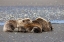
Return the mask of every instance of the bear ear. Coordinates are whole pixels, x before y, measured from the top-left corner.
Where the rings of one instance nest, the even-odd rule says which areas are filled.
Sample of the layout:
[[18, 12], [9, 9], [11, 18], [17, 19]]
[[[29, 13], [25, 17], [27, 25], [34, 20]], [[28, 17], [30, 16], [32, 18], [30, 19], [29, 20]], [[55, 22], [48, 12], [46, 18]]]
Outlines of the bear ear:
[[27, 19], [27, 21], [30, 21], [30, 19]]
[[26, 21], [30, 21], [30, 18], [25, 18]]

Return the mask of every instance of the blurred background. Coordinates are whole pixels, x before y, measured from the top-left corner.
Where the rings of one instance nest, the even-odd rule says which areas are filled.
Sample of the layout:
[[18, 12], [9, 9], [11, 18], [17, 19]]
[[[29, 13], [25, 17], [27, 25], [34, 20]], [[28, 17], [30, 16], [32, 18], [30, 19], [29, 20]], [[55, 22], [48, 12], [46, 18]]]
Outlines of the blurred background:
[[34, 19], [38, 17], [42, 17], [52, 22], [53, 23], [64, 23], [64, 0], [0, 0], [0, 22], [1, 24], [6, 21], [11, 19], [24, 18], [29, 18]]
[[0, 0], [0, 6], [53, 6], [64, 5], [64, 0]]

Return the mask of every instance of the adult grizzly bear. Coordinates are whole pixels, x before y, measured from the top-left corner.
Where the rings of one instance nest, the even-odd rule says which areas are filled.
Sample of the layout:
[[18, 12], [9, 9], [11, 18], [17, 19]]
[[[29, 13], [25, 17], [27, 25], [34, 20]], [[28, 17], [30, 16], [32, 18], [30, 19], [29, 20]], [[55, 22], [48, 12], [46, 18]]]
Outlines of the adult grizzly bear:
[[30, 22], [27, 21], [27, 19], [22, 20], [27, 23], [25, 25], [24, 23], [24, 28], [25, 28], [27, 32], [31, 32], [38, 33], [42, 32], [42, 25], [37, 21], [32, 21], [29, 19]]
[[[27, 32], [31, 32], [38, 33], [50, 31], [54, 30], [53, 29], [51, 24], [52, 23], [48, 21], [43, 18], [40, 18], [40, 17], [36, 19], [31, 22], [27, 22], [26, 20], [28, 19], [24, 19], [24, 22], [26, 22], [26, 24], [24, 24], [24, 28], [25, 28]], [[29, 20], [30, 20], [30, 19], [29, 18]]]
[[6, 21], [5, 25], [4, 23], [3, 31], [8, 32], [10, 32], [15, 31], [13, 30], [17, 27], [17, 23], [16, 20], [10, 20]]
[[[18, 31], [25, 31], [25, 29], [23, 27], [20, 27], [20, 25], [23, 26], [23, 22], [22, 19], [17, 19], [17, 20], [9, 20], [5, 22], [4, 27], [3, 27], [3, 31], [5, 31], [5, 32], [13, 32], [16, 27], [18, 29]], [[19, 27], [20, 27], [20, 28]]]
[[53, 30], [51, 22], [50, 22], [43, 18], [40, 17], [35, 20], [33, 21], [38, 21], [40, 25], [41, 23], [42, 26], [42, 31], [47, 32], [48, 31], [52, 31]]

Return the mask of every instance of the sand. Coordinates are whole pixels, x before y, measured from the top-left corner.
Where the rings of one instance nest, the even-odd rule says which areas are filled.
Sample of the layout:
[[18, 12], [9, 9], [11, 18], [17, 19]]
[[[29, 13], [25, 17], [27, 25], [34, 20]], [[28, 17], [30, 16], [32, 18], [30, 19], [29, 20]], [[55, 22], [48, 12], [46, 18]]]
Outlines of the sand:
[[55, 29], [51, 32], [47, 32], [37, 33], [27, 33], [15, 32], [4, 32], [2, 31], [3, 27], [4, 26], [0, 26], [0, 42], [64, 42], [64, 24], [52, 24], [54, 28]]

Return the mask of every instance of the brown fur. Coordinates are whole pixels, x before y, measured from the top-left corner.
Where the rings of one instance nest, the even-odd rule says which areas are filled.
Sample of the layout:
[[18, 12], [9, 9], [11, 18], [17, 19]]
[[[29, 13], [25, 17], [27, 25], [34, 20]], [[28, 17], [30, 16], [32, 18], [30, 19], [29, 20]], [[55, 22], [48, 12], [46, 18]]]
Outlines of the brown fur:
[[[38, 32], [45, 32], [53, 30], [52, 27], [51, 22], [48, 21], [43, 18], [38, 18], [36, 19], [31, 22], [27, 22], [25, 18], [24, 20], [25, 24], [24, 23], [24, 28], [25, 28], [27, 32], [34, 32], [35, 29], [38, 30], [40, 31]], [[36, 27], [37, 28], [35, 28], [35, 27]]]
[[14, 31], [15, 28], [18, 28], [18, 31], [23, 31], [24, 30], [22, 26], [23, 26], [22, 19], [19, 19], [15, 20], [9, 20], [5, 22], [3, 29], [3, 31], [7, 32], [11, 32]]
[[41, 23], [42, 27], [42, 31], [46, 31], [44, 32], [51, 31], [52, 30], [52, 26], [51, 22], [48, 21], [43, 18], [38, 18], [34, 21], [38, 21], [40, 25]]
[[[32, 22], [24, 25], [24, 27], [25, 27], [27, 32], [34, 32], [34, 29], [37, 29], [35, 30], [39, 29], [39, 32], [42, 32], [42, 25], [38, 24], [40, 23], [36, 21], [32, 21]], [[37, 28], [34, 28], [35, 27]]]
[[10, 20], [6, 21], [5, 25], [4, 23], [3, 31], [7, 32], [11, 32], [17, 27], [17, 23], [16, 20]]
[[23, 19], [19, 21], [16, 22], [18, 22], [17, 27], [21, 29], [20, 31], [25, 32], [27, 32], [25, 26], [25, 24], [28, 24], [32, 22], [29, 18], [24, 18], [26, 19]]

